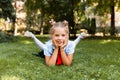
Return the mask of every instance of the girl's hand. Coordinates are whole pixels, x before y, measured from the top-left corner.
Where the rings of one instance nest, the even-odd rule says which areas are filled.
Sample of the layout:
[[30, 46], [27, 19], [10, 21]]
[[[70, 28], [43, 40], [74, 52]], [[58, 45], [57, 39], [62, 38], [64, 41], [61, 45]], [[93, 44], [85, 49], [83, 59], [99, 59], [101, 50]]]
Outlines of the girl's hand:
[[63, 45], [60, 46], [60, 48], [63, 48], [67, 45], [68, 41], [69, 40], [65, 40], [64, 42], [63, 40]]
[[58, 49], [59, 47], [56, 41], [54, 40], [52, 40], [54, 47]]

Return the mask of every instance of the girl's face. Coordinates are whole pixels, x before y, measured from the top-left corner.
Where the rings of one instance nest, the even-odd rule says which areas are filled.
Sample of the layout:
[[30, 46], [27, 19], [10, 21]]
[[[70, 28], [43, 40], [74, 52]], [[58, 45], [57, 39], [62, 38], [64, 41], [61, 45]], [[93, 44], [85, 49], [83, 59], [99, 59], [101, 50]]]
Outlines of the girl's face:
[[64, 28], [63, 28], [57, 27], [59, 28], [55, 28], [55, 30], [53, 34], [52, 35], [52, 40], [54, 43], [52, 44], [59, 46], [61, 46], [67, 44], [68, 40], [68, 36], [69, 37], [67, 32], [66, 32]]

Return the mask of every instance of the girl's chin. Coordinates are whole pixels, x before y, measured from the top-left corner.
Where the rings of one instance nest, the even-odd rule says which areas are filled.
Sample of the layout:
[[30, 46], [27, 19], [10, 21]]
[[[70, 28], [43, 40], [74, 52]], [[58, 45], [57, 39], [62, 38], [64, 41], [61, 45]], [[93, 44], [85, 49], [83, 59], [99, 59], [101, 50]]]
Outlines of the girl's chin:
[[62, 46], [64, 44], [58, 44], [58, 46]]

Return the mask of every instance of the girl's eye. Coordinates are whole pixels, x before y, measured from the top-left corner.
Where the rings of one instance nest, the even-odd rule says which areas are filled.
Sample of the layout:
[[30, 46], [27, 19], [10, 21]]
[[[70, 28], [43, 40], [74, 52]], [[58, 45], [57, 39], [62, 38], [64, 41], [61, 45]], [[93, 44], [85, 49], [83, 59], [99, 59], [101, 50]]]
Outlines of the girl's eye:
[[57, 34], [54, 36], [58, 37], [60, 35]]
[[65, 35], [66, 34], [62, 34], [63, 38]]

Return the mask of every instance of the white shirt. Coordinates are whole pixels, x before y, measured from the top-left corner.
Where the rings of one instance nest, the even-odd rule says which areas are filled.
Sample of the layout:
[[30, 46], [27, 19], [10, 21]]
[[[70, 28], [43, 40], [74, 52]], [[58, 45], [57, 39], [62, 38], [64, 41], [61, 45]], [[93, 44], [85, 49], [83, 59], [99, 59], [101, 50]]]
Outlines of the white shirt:
[[[50, 41], [46, 42], [45, 47], [47, 48], [44, 48], [44, 55], [47, 56], [51, 56], [53, 53], [54, 49], [54, 45], [52, 44], [52, 40], [48, 40]], [[73, 54], [75, 50], [75, 46], [76, 46], [74, 42], [75, 41], [71, 41], [69, 40], [67, 45], [66, 45], [64, 49], [66, 54]]]

